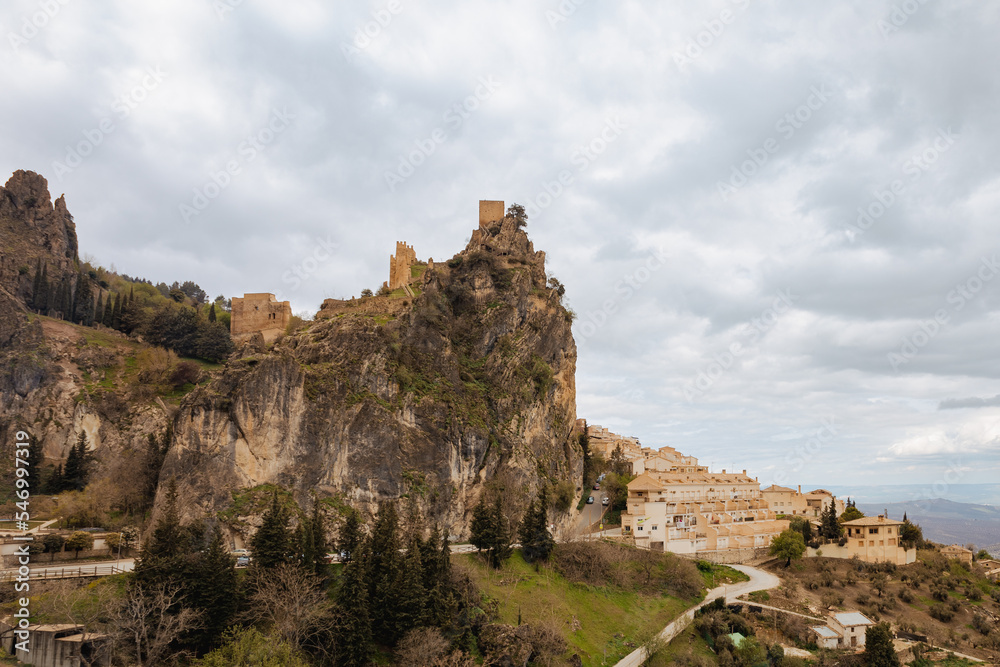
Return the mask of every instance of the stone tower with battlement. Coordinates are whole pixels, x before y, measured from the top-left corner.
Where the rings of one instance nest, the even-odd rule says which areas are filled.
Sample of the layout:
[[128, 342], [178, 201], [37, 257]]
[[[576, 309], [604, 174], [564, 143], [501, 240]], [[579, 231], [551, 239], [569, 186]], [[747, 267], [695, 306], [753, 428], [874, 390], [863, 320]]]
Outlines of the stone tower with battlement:
[[278, 302], [272, 293], [252, 293], [239, 297], [233, 297], [231, 301], [231, 336], [236, 341], [247, 339], [254, 334], [260, 332], [263, 336], [266, 343], [272, 342], [286, 331], [292, 314], [289, 301]]
[[397, 241], [396, 246], [396, 254], [390, 256], [390, 268], [388, 286], [390, 290], [395, 290], [403, 287], [411, 282], [411, 268], [417, 261], [417, 259], [414, 248], [405, 242]]
[[492, 222], [498, 221], [503, 219], [505, 215], [504, 201], [479, 200], [479, 226], [482, 227]]

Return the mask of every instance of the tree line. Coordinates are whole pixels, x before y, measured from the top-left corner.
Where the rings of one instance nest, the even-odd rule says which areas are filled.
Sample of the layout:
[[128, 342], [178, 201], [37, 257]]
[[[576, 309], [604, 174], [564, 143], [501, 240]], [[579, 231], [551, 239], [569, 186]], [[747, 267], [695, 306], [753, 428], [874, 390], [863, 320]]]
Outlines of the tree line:
[[[146, 283], [130, 283], [128, 292], [106, 290], [97, 280], [97, 272], [92, 269], [49, 279], [47, 265], [39, 259], [35, 271], [28, 306], [38, 313], [84, 326], [100, 325], [130, 335], [140, 335], [149, 343], [171, 349], [179, 355], [197, 357], [212, 361], [222, 361], [234, 350], [228, 326], [228, 312], [222, 322], [220, 315], [226, 301], [220, 297], [207, 308], [202, 307], [205, 297], [202, 289], [190, 281], [169, 290], [164, 294], [156, 288], [146, 287]], [[137, 284], [141, 289], [136, 293]]]

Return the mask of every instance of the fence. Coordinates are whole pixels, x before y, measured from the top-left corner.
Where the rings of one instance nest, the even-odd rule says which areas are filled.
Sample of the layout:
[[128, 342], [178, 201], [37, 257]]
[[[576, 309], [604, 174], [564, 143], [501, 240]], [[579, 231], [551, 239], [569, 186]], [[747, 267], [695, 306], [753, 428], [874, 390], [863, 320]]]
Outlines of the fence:
[[[73, 567], [48, 567], [31, 570], [28, 576], [30, 581], [56, 579], [101, 577], [124, 573], [128, 571], [123, 566], [112, 563]], [[19, 576], [17, 571], [4, 571], [0, 577], [1, 582], [14, 582]]]

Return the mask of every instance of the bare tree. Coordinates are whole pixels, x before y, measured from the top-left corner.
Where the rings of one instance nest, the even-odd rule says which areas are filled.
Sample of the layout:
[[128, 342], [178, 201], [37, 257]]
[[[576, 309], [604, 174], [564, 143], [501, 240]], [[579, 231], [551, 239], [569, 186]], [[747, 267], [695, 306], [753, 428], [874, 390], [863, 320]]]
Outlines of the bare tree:
[[296, 565], [283, 564], [269, 571], [260, 571], [257, 575], [245, 614], [247, 620], [265, 626], [286, 641], [297, 651], [307, 646], [313, 647], [322, 643], [321, 638], [332, 627], [333, 619], [332, 604], [327, 596], [322, 580], [313, 573]]
[[444, 656], [449, 647], [449, 643], [437, 628], [417, 628], [408, 632], [398, 644], [396, 652], [396, 660], [398, 665], [405, 665], [413, 667], [432, 667], [437, 663], [438, 659]]
[[115, 599], [115, 590], [113, 586], [103, 585], [91, 586], [81, 586], [81, 580], [70, 580], [51, 581], [45, 585], [45, 594], [39, 597], [42, 612], [47, 616], [58, 621], [79, 626], [85, 639], [93, 639], [96, 651], [92, 653], [86, 650], [83, 641], [80, 645], [79, 664], [83, 667], [89, 667], [107, 657], [102, 650], [102, 639], [98, 636], [104, 629], [102, 622]]
[[179, 587], [166, 584], [160, 584], [143, 588], [133, 584], [128, 586], [124, 596], [113, 610], [113, 622], [116, 630], [112, 636], [116, 655], [133, 660], [140, 666], [161, 664], [169, 656], [173, 661], [189, 656], [189, 652], [179, 651], [172, 644], [186, 632], [197, 627], [200, 614], [195, 610], [181, 606], [182, 591]]

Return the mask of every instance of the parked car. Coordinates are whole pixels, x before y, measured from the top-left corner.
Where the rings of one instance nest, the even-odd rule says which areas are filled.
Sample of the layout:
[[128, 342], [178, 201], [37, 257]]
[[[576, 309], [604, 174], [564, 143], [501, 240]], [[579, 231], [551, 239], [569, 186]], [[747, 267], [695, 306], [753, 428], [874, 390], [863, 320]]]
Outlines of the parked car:
[[599, 483], [595, 483], [593, 486], [593, 490], [600, 490], [600, 485]]
[[595, 501], [594, 497], [591, 495], [590, 497], [589, 495], [586, 501], [586, 504], [593, 504]]
[[250, 560], [249, 556], [241, 555], [236, 558], [236, 567], [248, 567]]
[[604, 506], [608, 506], [609, 504], [609, 498], [605, 496], [602, 500], [602, 505]]

